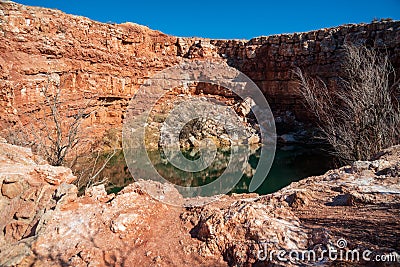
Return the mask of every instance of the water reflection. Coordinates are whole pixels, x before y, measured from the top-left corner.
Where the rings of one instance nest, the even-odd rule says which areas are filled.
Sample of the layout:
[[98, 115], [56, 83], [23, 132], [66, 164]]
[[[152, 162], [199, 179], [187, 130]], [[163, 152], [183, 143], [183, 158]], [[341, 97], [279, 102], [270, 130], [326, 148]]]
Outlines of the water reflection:
[[[315, 147], [289, 146], [277, 148], [274, 161], [270, 171], [263, 184], [255, 191], [260, 194], [266, 194], [274, 192], [288, 185], [293, 181], [297, 181], [309, 176], [322, 174], [333, 167], [333, 158], [328, 154]], [[232, 152], [228, 149], [218, 149], [214, 160], [210, 166], [203, 170], [198, 172], [188, 172], [178, 169], [169, 162], [162, 150], [148, 151], [148, 155], [154, 167], [161, 176], [172, 183], [182, 186], [199, 186], [207, 184], [213, 181], [222, 175], [226, 170]], [[121, 151], [102, 173], [101, 177], [107, 177], [110, 183], [108, 187], [108, 192], [116, 192], [133, 181], [133, 180], [126, 166], [122, 151]], [[259, 161], [261, 148], [255, 148], [251, 150], [250, 156], [247, 156], [249, 151], [237, 146], [238, 152], [243, 151], [243, 158], [238, 162], [237, 171], [241, 171], [243, 174], [240, 180], [231, 192], [234, 193], [247, 193], [250, 182]], [[181, 152], [187, 160], [196, 160], [200, 158], [201, 151], [193, 149]], [[136, 175], [143, 179], [148, 178], [145, 166], [141, 168], [139, 163]]]

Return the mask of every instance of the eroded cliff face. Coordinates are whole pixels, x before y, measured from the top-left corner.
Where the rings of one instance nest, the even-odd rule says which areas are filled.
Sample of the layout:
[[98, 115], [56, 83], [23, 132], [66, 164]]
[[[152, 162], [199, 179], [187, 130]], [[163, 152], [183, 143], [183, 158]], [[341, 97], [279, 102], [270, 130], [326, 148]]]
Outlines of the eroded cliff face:
[[121, 125], [124, 106], [143, 81], [155, 72], [177, 63], [179, 60], [175, 44], [176, 38], [135, 24], [129, 23], [118, 25], [104, 24], [92, 21], [86, 18], [67, 15], [55, 10], [27, 7], [9, 2], [1, 2], [1, 57], [1, 100], [2, 120], [16, 121], [16, 117], [11, 116], [38, 108], [37, 104], [40, 93], [40, 87], [46, 85], [49, 73], [54, 73], [58, 78], [63, 89], [63, 94], [72, 103], [87, 98], [95, 99], [102, 106], [93, 117], [89, 118], [91, 124], [106, 125]]
[[[400, 67], [400, 22], [394, 21], [375, 22], [370, 24], [348, 25], [304, 33], [286, 34], [255, 38], [250, 40], [213, 40], [201, 38], [180, 38], [164, 34], [133, 23], [116, 24], [106, 24], [93, 21], [83, 17], [68, 15], [56, 10], [25, 6], [3, 0], [0, 4], [0, 101], [1, 123], [6, 127], [18, 120], [18, 115], [38, 109], [38, 100], [41, 87], [47, 83], [48, 74], [56, 75], [72, 106], [83, 99], [94, 99], [99, 108], [87, 119], [87, 123], [101, 131], [121, 126], [125, 109], [129, 100], [144, 81], [154, 73], [185, 60], [201, 59], [222, 60], [243, 72], [256, 82], [265, 95], [274, 113], [278, 116], [288, 111], [294, 114], [298, 120], [303, 121], [310, 119], [310, 113], [303, 108], [300, 97], [296, 91], [297, 85], [292, 73], [294, 67], [299, 66], [311, 74], [320, 76], [332, 84], [340, 70], [342, 53], [340, 47], [346, 42], [367, 44], [388, 51], [396, 68]], [[210, 90], [212, 94], [224, 94], [224, 92]]]

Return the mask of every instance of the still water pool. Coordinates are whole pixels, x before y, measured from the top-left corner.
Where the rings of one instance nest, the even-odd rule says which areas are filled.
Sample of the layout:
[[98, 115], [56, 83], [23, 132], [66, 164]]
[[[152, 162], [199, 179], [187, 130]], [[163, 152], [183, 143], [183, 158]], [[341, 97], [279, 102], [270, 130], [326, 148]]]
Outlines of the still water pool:
[[[274, 192], [294, 182], [310, 176], [323, 174], [328, 170], [334, 167], [334, 158], [326, 152], [316, 147], [294, 146], [284, 146], [276, 149], [275, 156], [272, 166], [268, 175], [261, 186], [255, 191], [260, 194], [266, 194]], [[230, 154], [229, 150], [218, 149], [214, 162], [210, 166], [202, 171], [189, 173], [181, 170], [173, 166], [166, 158], [162, 150], [158, 150], [147, 152], [152, 164], [160, 175], [174, 184], [183, 185], [199, 186], [209, 183], [217, 178], [225, 171], [226, 167], [229, 162]], [[132, 177], [126, 165], [123, 153], [121, 150], [109, 163], [101, 175], [100, 179], [107, 178], [109, 183], [107, 187], [107, 192], [117, 192], [133, 181]], [[261, 149], [257, 149], [253, 149], [250, 155], [245, 155], [247, 163], [244, 168], [242, 177], [230, 193], [247, 193], [249, 184], [259, 161]], [[188, 150], [183, 152], [184, 156], [191, 161], [199, 158], [199, 152], [195, 150]], [[145, 176], [146, 172], [138, 171]]]

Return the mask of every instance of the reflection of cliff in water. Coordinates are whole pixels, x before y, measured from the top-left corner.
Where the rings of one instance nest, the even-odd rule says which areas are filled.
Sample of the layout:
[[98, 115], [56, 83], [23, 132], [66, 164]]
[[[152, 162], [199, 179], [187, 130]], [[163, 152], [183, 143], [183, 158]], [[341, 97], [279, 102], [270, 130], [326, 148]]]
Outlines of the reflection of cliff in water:
[[[316, 148], [311, 147], [293, 146], [287, 147], [277, 148], [273, 164], [267, 178], [261, 186], [256, 192], [260, 194], [266, 194], [274, 192], [288, 185], [292, 182], [309, 176], [322, 174], [326, 171], [333, 167], [333, 158], [329, 155]], [[154, 167], [161, 176], [172, 183], [183, 186], [198, 186], [207, 184], [213, 181], [223, 174], [229, 162], [231, 153], [229, 149], [218, 149], [213, 163], [207, 168], [198, 172], [185, 172], [173, 166], [168, 160], [162, 150], [149, 151], [148, 155]], [[107, 187], [109, 192], [116, 192], [128, 184], [134, 182], [126, 166], [125, 159], [121, 150], [109, 163], [99, 177], [101, 179], [108, 178], [109, 185]], [[261, 148], [251, 150], [250, 157], [244, 149], [243, 156], [238, 162], [238, 169], [243, 168], [243, 176], [231, 193], [248, 193], [247, 189], [258, 163]], [[200, 156], [200, 151], [191, 149], [181, 152], [188, 160], [197, 160]], [[147, 166], [143, 166], [137, 163], [138, 168], [136, 171], [137, 178], [149, 179]]]
[[[334, 167], [334, 157], [326, 152], [314, 147], [292, 146], [285, 146], [287, 147], [277, 148], [273, 164], [267, 178], [263, 183], [256, 191], [258, 194], [266, 194], [275, 192], [295, 181], [298, 181], [309, 176], [320, 175]], [[236, 193], [246, 193], [251, 177], [244, 175], [241, 180], [232, 192]], [[258, 162], [259, 152], [250, 156], [249, 162], [252, 166], [254, 168]]]

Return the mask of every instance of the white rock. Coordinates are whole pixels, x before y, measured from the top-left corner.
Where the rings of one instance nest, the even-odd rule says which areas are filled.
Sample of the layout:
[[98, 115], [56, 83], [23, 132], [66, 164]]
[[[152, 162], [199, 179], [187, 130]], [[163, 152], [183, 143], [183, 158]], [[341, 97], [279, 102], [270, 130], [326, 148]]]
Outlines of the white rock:
[[127, 230], [128, 226], [134, 223], [138, 218], [138, 214], [120, 214], [116, 219], [112, 221], [111, 226], [111, 230], [115, 233], [120, 232], [124, 232]]

